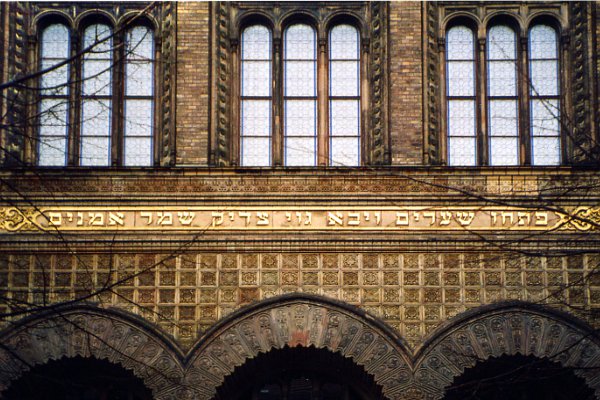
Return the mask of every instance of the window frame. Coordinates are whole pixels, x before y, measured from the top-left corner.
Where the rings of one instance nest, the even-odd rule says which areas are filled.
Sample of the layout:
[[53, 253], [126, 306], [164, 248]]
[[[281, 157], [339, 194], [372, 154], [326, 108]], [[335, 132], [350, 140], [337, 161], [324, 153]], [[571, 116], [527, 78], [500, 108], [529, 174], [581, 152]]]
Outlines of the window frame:
[[299, 11], [291, 13], [279, 22], [273, 22], [269, 16], [254, 11], [240, 17], [236, 25], [235, 37], [231, 39], [232, 51], [232, 123], [231, 164], [244, 167], [256, 167], [251, 165], [243, 165], [241, 157], [241, 125], [242, 45], [241, 41], [244, 30], [253, 25], [264, 25], [270, 30], [272, 45], [271, 69], [272, 93], [272, 111], [271, 118], [272, 130], [270, 163], [269, 167], [297, 168], [285, 164], [285, 107], [284, 82], [285, 33], [288, 27], [297, 24], [307, 24], [315, 30], [316, 70], [315, 74], [316, 84], [316, 164], [308, 168], [335, 166], [330, 164], [329, 131], [330, 127], [329, 92], [329, 33], [336, 25], [352, 25], [358, 33], [359, 63], [359, 111], [360, 158], [358, 164], [350, 167], [361, 167], [367, 163], [365, 147], [367, 146], [366, 131], [368, 93], [365, 89], [367, 85], [368, 40], [364, 33], [364, 24], [354, 15], [342, 13], [322, 22], [318, 17]]
[[[159, 107], [159, 87], [157, 79], [159, 71], [160, 44], [157, 24], [147, 16], [137, 16], [137, 12], [131, 11], [126, 13], [117, 21], [103, 12], [88, 13], [74, 20], [58, 12], [52, 12], [42, 16], [35, 23], [37, 42], [34, 65], [41, 67], [42, 36], [45, 29], [54, 24], [62, 24], [67, 28], [69, 36], [69, 56], [72, 60], [68, 63], [69, 73], [69, 105], [68, 109], [69, 121], [67, 129], [66, 161], [64, 165], [40, 165], [40, 149], [39, 141], [41, 96], [37, 95], [34, 102], [36, 113], [33, 133], [34, 142], [31, 148], [31, 161], [38, 168], [49, 168], [79, 167], [91, 169], [96, 168], [118, 167], [136, 168], [153, 167], [158, 165], [158, 144], [159, 125], [157, 107]], [[111, 65], [110, 69], [111, 89], [110, 99], [111, 103], [109, 126], [109, 159], [107, 164], [85, 166], [80, 162], [82, 138], [83, 96], [83, 79], [84, 56], [82, 52], [84, 44], [83, 35], [87, 28], [96, 24], [105, 24], [111, 29], [112, 45]], [[153, 85], [150, 98], [152, 102], [150, 164], [125, 166], [125, 123], [126, 77], [125, 65], [127, 61], [125, 55], [125, 42], [128, 30], [142, 25], [150, 30], [153, 44], [152, 75]]]
[[[445, 165], [457, 167], [468, 167], [468, 165], [456, 164], [450, 165], [449, 128], [448, 104], [450, 97], [448, 93], [449, 78], [447, 56], [447, 35], [452, 27], [465, 26], [474, 33], [476, 42], [475, 49], [476, 110], [475, 114], [476, 144], [476, 166], [507, 167], [515, 166], [554, 167], [565, 165], [567, 161], [566, 133], [561, 119], [559, 123], [560, 137], [559, 164], [533, 164], [531, 113], [530, 54], [530, 32], [533, 27], [540, 25], [550, 26], [556, 33], [557, 47], [558, 89], [559, 115], [564, 118], [566, 111], [567, 88], [565, 80], [560, 72], [565, 69], [565, 41], [562, 34], [563, 29], [557, 16], [543, 14], [529, 20], [525, 23], [520, 23], [516, 16], [496, 15], [482, 22], [463, 13], [457, 16], [450, 16], [441, 27], [440, 49], [441, 59], [442, 94], [443, 100], [441, 110], [442, 132], [442, 155]], [[488, 52], [489, 48], [488, 33], [491, 28], [500, 25], [509, 26], [515, 33], [516, 48], [517, 122], [517, 144], [518, 148], [517, 163], [513, 165], [491, 164], [489, 90], [488, 84], [489, 66]]]

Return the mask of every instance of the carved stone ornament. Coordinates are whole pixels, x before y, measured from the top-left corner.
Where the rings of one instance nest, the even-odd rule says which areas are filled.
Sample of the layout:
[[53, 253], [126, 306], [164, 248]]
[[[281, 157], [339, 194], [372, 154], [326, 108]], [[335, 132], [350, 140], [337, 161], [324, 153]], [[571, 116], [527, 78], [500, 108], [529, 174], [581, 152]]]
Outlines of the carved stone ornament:
[[590, 327], [561, 312], [522, 302], [503, 303], [476, 308], [448, 322], [439, 328], [414, 355], [399, 336], [375, 318], [356, 308], [339, 302], [308, 294], [291, 294], [272, 298], [240, 309], [212, 327], [185, 356], [177, 345], [157, 328], [121, 311], [102, 309], [89, 305], [80, 304], [70, 309], [56, 309], [42, 315], [27, 318], [0, 333], [0, 340], [4, 346], [0, 352], [0, 393], [32, 366], [67, 357], [93, 357], [107, 360], [130, 370], [152, 390], [155, 399], [211, 399], [224, 379], [247, 360], [274, 349], [299, 346], [327, 349], [349, 358], [371, 375], [388, 400], [434, 400], [443, 398], [445, 388], [467, 368], [491, 357], [520, 354], [549, 359], [575, 371], [600, 398], [600, 376], [596, 373], [600, 364], [600, 340]]

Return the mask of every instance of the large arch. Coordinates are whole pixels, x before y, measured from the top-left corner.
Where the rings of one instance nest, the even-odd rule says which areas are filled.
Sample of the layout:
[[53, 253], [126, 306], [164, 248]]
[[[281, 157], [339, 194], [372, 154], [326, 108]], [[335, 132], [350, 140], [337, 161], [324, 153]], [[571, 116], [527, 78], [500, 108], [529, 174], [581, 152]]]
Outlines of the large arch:
[[32, 367], [62, 358], [91, 357], [117, 364], [133, 372], [152, 392], [155, 399], [166, 399], [171, 397], [170, 393], [179, 389], [183, 374], [183, 370], [179, 361], [182, 357], [176, 345], [160, 334], [141, 319], [117, 310], [100, 308], [89, 305], [79, 305], [69, 308], [59, 308], [28, 318], [0, 332], [0, 363], [3, 367], [0, 373], [0, 394], [11, 383]]
[[227, 376], [246, 361], [273, 349], [300, 346], [329, 350], [350, 358], [374, 378], [375, 383], [381, 386], [385, 396], [391, 399], [395, 398], [411, 384], [410, 354], [402, 339], [382, 323], [358, 308], [318, 296], [297, 293], [275, 297], [239, 310], [228, 317], [208, 332], [195, 347], [189, 358], [186, 381], [197, 388], [199, 399], [210, 399]]
[[600, 375], [597, 368], [600, 368], [600, 339], [593, 329], [584, 323], [567, 314], [550, 308], [523, 302], [507, 302], [479, 307], [469, 311], [446, 323], [426, 341], [415, 357], [414, 382], [427, 399], [441, 399], [447, 386], [467, 368], [473, 367], [479, 361], [506, 355], [517, 355], [532, 356], [557, 362], [567, 368], [573, 368], [574, 373], [585, 380], [588, 386], [595, 391], [596, 397], [600, 398]]

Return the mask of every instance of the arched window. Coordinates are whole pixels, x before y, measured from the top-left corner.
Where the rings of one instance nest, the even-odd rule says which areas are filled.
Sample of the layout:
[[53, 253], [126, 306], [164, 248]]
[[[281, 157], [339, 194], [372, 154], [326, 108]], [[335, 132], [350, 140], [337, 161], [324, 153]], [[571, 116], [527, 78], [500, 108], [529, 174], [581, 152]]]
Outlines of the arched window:
[[91, 48], [84, 54], [82, 66], [81, 123], [80, 146], [80, 166], [106, 166], [111, 164], [110, 150], [111, 138], [112, 86], [113, 42], [111, 29], [108, 25], [100, 24], [91, 24], [84, 31], [83, 49]]
[[311, 26], [304, 24], [295, 24], [286, 28], [284, 36], [284, 150], [284, 166], [315, 166], [317, 162], [317, 71], [316, 32]]
[[151, 166], [153, 161], [154, 112], [154, 46], [153, 33], [147, 26], [135, 26], [127, 31], [125, 38], [125, 80], [124, 103], [124, 166]]
[[329, 165], [354, 166], [360, 165], [360, 113], [361, 109], [360, 100], [360, 58], [359, 35], [358, 30], [351, 25], [343, 24], [332, 28], [329, 33]]
[[447, 31], [446, 50], [446, 58], [447, 80], [446, 91], [447, 95], [448, 155], [448, 165], [476, 165], [476, 150], [477, 146], [476, 139], [476, 108], [475, 43], [473, 31], [469, 28], [461, 25], [453, 27]]
[[549, 25], [534, 25], [529, 32], [529, 52], [530, 98], [530, 111], [531, 163], [535, 165], [559, 165], [561, 160], [560, 131], [560, 97], [559, 64], [557, 31]]
[[272, 124], [271, 120], [272, 108], [272, 99], [271, 78], [272, 64], [271, 33], [269, 29], [262, 25], [252, 25], [243, 30], [241, 44], [241, 60], [240, 143], [240, 163], [244, 166], [271, 166], [272, 140]]
[[[68, 27], [58, 23], [49, 25], [43, 29], [41, 36], [40, 66], [41, 70], [52, 69], [41, 76], [41, 98], [39, 112], [38, 163], [43, 166], [64, 166], [66, 162], [68, 138], [69, 83], [69, 64], [65, 62], [69, 57], [70, 44]], [[57, 68], [62, 63], [66, 63]]]
[[[130, 23], [117, 29], [96, 20], [83, 28], [82, 37], [77, 44], [70, 43], [71, 30], [64, 24], [51, 23], [40, 31], [40, 70], [50, 70], [41, 75], [37, 156], [37, 163], [41, 166], [108, 166], [113, 165], [136, 166], [149, 166], [154, 164], [154, 135], [155, 104], [154, 97], [155, 58], [154, 31], [142, 22]], [[69, 58], [78, 52], [83, 55]]]
[[488, 92], [487, 101], [488, 123], [489, 165], [519, 165], [519, 107], [517, 69], [518, 67], [516, 34], [511, 27], [504, 25], [495, 25], [489, 29], [487, 44], [487, 88]]

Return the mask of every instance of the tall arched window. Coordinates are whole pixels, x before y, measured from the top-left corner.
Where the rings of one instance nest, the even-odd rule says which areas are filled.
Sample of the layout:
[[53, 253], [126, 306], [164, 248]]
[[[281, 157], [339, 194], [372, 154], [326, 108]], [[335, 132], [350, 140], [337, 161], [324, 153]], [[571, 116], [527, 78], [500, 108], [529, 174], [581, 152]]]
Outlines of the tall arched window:
[[42, 91], [40, 105], [38, 109], [39, 115], [38, 160], [39, 165], [46, 166], [66, 166], [68, 138], [69, 83], [69, 64], [67, 63], [59, 67], [52, 68], [66, 61], [69, 57], [70, 44], [68, 27], [59, 23], [50, 25], [44, 28], [41, 37], [40, 67], [42, 70], [51, 69], [50, 71], [42, 75], [41, 82]]
[[112, 30], [108, 25], [100, 24], [93, 24], [84, 29], [83, 50], [93, 46], [83, 57], [82, 70], [81, 128], [80, 139], [80, 166], [105, 166], [111, 163], [111, 143], [112, 81], [113, 47]]
[[447, 95], [448, 161], [448, 165], [476, 165], [477, 160], [476, 125], [476, 93], [475, 44], [473, 31], [466, 26], [454, 26], [447, 31], [446, 50], [446, 66], [447, 80], [446, 91]]
[[487, 100], [489, 165], [519, 165], [519, 114], [518, 81], [517, 70], [518, 66], [516, 33], [512, 28], [506, 25], [495, 25], [489, 29], [487, 44], [487, 61], [488, 93]]
[[529, 32], [529, 52], [530, 98], [530, 113], [531, 161], [532, 165], [559, 165], [561, 160], [560, 131], [560, 97], [559, 62], [557, 32], [553, 27], [546, 25], [534, 25]]
[[272, 68], [271, 31], [263, 25], [252, 25], [243, 30], [241, 44], [241, 61], [240, 148], [240, 163], [244, 166], [271, 166], [272, 140], [272, 125], [271, 120], [272, 106], [271, 72]]
[[315, 166], [317, 162], [317, 75], [316, 32], [311, 26], [304, 24], [293, 24], [286, 29], [284, 35], [284, 134], [284, 166]]
[[343, 24], [332, 28], [329, 33], [329, 165], [354, 166], [360, 165], [360, 114], [361, 110], [360, 97], [360, 59], [359, 34], [357, 29], [351, 25]]
[[153, 159], [152, 155], [154, 131], [153, 115], [154, 105], [154, 46], [153, 33], [147, 26], [135, 26], [127, 31], [125, 38], [125, 73], [124, 114], [125, 119], [124, 130], [124, 166], [145, 166], [152, 165]]

